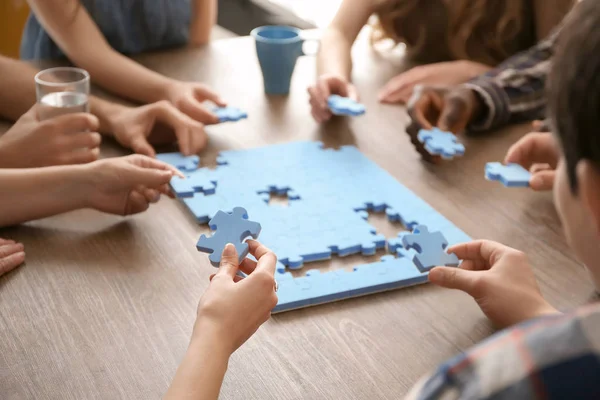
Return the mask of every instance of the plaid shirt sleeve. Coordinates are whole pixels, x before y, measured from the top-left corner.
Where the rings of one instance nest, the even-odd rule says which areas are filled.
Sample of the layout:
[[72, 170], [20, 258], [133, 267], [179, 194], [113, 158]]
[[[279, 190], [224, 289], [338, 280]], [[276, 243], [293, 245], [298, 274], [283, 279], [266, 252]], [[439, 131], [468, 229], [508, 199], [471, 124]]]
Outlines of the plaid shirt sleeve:
[[411, 400], [430, 400], [485, 399], [489, 400], [520, 399], [600, 399], [600, 304], [583, 307], [570, 314], [548, 317], [530, 321], [499, 333], [473, 348], [469, 352], [460, 355], [440, 366], [435, 373], [415, 386], [407, 398]]
[[468, 127], [468, 131], [485, 131], [500, 127], [512, 122], [537, 119], [544, 119], [546, 102], [545, 85], [546, 79], [549, 72], [557, 38], [561, 29], [560, 25], [547, 38], [528, 50], [511, 57], [494, 69], [464, 84], [464, 86], [474, 90], [482, 100], [483, 108], [482, 116]]

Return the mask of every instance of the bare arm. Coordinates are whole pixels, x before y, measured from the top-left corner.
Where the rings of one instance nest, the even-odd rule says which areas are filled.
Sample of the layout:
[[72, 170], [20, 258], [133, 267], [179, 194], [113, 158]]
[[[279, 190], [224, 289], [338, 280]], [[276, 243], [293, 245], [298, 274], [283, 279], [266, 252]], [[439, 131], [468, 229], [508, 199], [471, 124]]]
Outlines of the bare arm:
[[190, 44], [197, 46], [205, 44], [209, 42], [212, 28], [216, 24], [218, 5], [217, 0], [194, 0], [192, 12], [192, 20], [190, 28]]
[[85, 8], [80, 6], [78, 0], [27, 0], [40, 22], [52, 38], [72, 62], [88, 71], [95, 83], [121, 96], [143, 102], [154, 102], [165, 98], [167, 89], [174, 81], [150, 70], [124, 56], [111, 48]]
[[218, 347], [224, 342], [217, 337], [210, 339], [208, 338], [212, 336], [210, 332], [199, 332], [199, 329], [195, 329], [190, 345], [184, 358], [164, 399], [167, 400], [215, 400], [218, 398], [223, 379], [226, 372], [229, 358], [228, 350]]
[[84, 181], [85, 167], [79, 166], [64, 166], [60, 167], [50, 167], [31, 169], [0, 169], [0, 211], [0, 227], [18, 224], [24, 222], [54, 215], [84, 207], [86, 193]]
[[572, 7], [576, 4], [578, 0], [533, 0], [534, 5], [535, 21], [537, 40], [539, 41], [544, 39], [551, 33], [554, 28], [560, 24], [564, 17], [568, 14]]
[[14, 121], [29, 110], [36, 103], [36, 98], [34, 77], [38, 70], [26, 63], [6, 57], [0, 56], [0, 88], [0, 117]]
[[351, 47], [362, 27], [367, 23], [368, 19], [376, 10], [381, 2], [376, 0], [344, 0], [332, 22], [325, 31], [321, 40], [321, 47], [317, 59], [317, 71], [318, 75], [329, 74], [343, 77], [349, 82], [352, 68], [351, 53]]

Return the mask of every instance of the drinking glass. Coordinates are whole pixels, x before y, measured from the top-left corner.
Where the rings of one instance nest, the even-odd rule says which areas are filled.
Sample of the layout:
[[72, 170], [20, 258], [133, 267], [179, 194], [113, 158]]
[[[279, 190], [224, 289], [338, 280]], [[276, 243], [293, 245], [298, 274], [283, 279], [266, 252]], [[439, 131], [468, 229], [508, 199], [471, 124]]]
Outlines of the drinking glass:
[[44, 70], [36, 74], [35, 78], [38, 107], [38, 119], [43, 120], [66, 114], [82, 112], [89, 112], [90, 77], [88, 72], [80, 68], [68, 67], [57, 67]]

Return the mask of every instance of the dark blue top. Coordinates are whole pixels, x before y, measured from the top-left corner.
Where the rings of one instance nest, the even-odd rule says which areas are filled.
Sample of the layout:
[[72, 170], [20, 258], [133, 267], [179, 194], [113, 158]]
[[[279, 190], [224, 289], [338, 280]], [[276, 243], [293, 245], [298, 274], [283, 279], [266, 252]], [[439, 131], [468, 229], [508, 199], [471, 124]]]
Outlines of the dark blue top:
[[[81, 0], [81, 4], [85, 7], [111, 46], [118, 51], [125, 54], [132, 54], [169, 47], [181, 46], [188, 42], [191, 10], [191, 0]], [[46, 32], [33, 13], [29, 17], [24, 29], [21, 45], [21, 58], [26, 60], [37, 59], [55, 59], [65, 57], [63, 53]]]

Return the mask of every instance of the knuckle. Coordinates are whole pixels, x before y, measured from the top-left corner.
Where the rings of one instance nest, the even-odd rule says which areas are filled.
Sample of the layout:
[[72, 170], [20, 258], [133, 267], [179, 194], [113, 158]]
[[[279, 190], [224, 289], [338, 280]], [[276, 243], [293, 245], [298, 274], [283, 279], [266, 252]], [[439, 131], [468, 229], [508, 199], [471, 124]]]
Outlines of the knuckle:
[[278, 296], [274, 293], [270, 296], [269, 303], [269, 309], [271, 309], [271, 310], [277, 305], [278, 301]]

